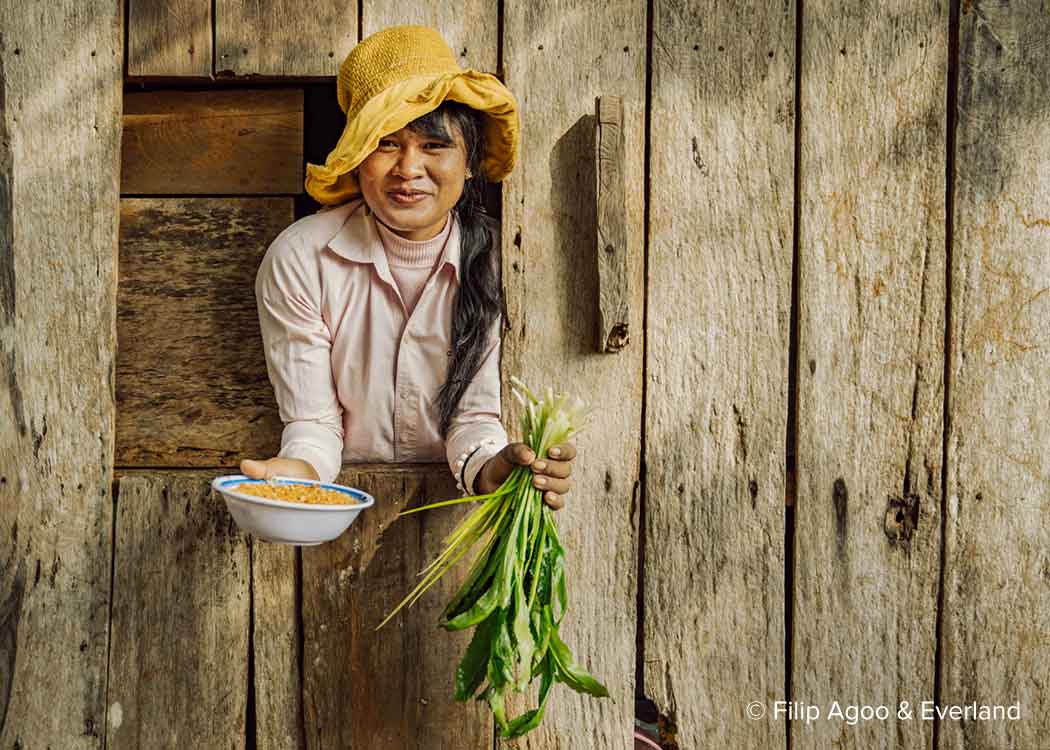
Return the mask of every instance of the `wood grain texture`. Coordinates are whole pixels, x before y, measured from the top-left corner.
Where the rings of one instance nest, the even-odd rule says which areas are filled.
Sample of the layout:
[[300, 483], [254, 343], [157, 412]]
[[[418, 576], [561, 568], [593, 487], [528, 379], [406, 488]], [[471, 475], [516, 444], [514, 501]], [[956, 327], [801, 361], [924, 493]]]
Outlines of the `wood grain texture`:
[[122, 16], [119, 3], [84, 0], [57, 0], [44, 5], [22, 2], [0, 2], [0, 540], [0, 745], [4, 747], [99, 750], [103, 747], [111, 563], [114, 333], [121, 126]]
[[210, 77], [212, 73], [212, 0], [126, 0], [128, 4], [128, 77], [157, 76]]
[[268, 90], [163, 91], [128, 92], [124, 100], [124, 134], [122, 144], [121, 193], [138, 195], [177, 194], [225, 194], [248, 195], [298, 194], [303, 192], [303, 89], [272, 89]]
[[391, 25], [416, 24], [429, 26], [438, 30], [455, 53], [460, 66], [473, 68], [486, 72], [495, 72], [497, 68], [498, 3], [494, 0], [465, 0], [453, 3], [442, 0], [430, 0], [414, 3], [391, 3], [380, 0], [362, 0], [362, 26], [365, 37]]
[[248, 536], [238, 529], [219, 494], [209, 488], [216, 472], [122, 472], [117, 503], [107, 748], [244, 748], [246, 717], [250, 580]]
[[342, 61], [357, 41], [358, 20], [357, 3], [341, 0], [273, 0], [263, 3], [252, 0], [215, 0], [215, 70], [217, 76], [247, 75], [312, 77], [335, 76]]
[[744, 709], [753, 700], [769, 706], [784, 695], [784, 490], [792, 252], [795, 4], [656, 1], [653, 16], [650, 222], [646, 415], [646, 500], [644, 578], [644, 691], [665, 717], [667, 735], [681, 747], [784, 747], [785, 721], [749, 718]]
[[1021, 720], [946, 721], [941, 723], [940, 747], [1038, 748], [1050, 743], [1050, 606], [1050, 528], [1045, 521], [1050, 508], [1050, 430], [1046, 417], [1050, 396], [1050, 157], [1045, 146], [1050, 138], [1050, 9], [1046, 2], [963, 2], [961, 15], [952, 248], [949, 437], [941, 698], [941, 704], [1020, 705]]
[[281, 230], [293, 222], [293, 203], [291, 198], [246, 198], [188, 199], [122, 199], [121, 204], [117, 379], [117, 464], [124, 466], [236, 466], [241, 458], [276, 455], [282, 429], [264, 358], [254, 290], [255, 275], [266, 249]]
[[599, 289], [599, 313], [598, 352], [617, 352], [629, 343], [630, 294], [627, 249], [627, 223], [624, 175], [625, 146], [623, 128], [623, 103], [620, 97], [606, 96], [597, 98], [596, 107], [595, 160], [596, 164], [597, 230], [595, 253], [598, 271]]
[[[622, 97], [627, 151], [624, 170], [627, 186], [627, 270], [632, 290], [630, 330], [642, 331], [644, 105], [645, 101], [645, 5], [631, 1], [583, 5], [560, 2], [507, 4], [504, 8], [504, 67], [509, 88], [517, 95], [522, 106], [521, 161], [505, 185], [503, 205], [503, 273], [510, 327], [503, 340], [502, 373], [520, 377], [534, 389], [552, 388], [576, 393], [595, 408], [588, 426], [577, 439], [578, 455], [573, 471], [575, 486], [557, 520], [566, 551], [570, 606], [560, 633], [579, 663], [608, 687], [613, 700], [580, 695], [563, 685], [553, 687], [542, 726], [516, 744], [530, 748], [627, 748], [631, 743], [635, 672], [637, 548], [637, 486], [639, 475], [643, 340], [635, 335], [632, 346], [612, 358], [594, 352], [599, 310], [599, 288], [593, 257], [597, 223], [594, 158], [595, 99], [599, 96]], [[505, 388], [503, 417], [513, 438], [519, 434], [520, 413], [509, 389]], [[514, 716], [535, 703], [515, 699], [510, 713]]]
[[392, 465], [387, 468], [346, 467], [337, 481], [366, 490], [375, 497], [376, 505], [361, 515], [346, 534], [329, 544], [303, 549], [304, 700], [307, 748], [351, 747], [384, 750], [451, 748], [477, 750], [491, 747], [491, 720], [480, 703], [461, 704], [453, 700], [455, 670], [469, 641], [469, 633], [448, 633], [436, 627], [440, 611], [466, 575], [466, 566], [451, 571], [413, 607], [402, 611], [379, 631], [374, 629], [419, 581], [417, 574], [443, 548], [443, 539], [470, 510], [458, 505], [397, 519], [400, 510], [457, 495], [447, 466]]
[[257, 750], [303, 750], [305, 743], [302, 715], [302, 689], [300, 673], [301, 660], [297, 550], [294, 546], [264, 542], [253, 538], [251, 545], [253, 646], [255, 703], [255, 735]]
[[898, 701], [914, 702], [933, 696], [939, 572], [945, 301], [945, 204], [948, 5], [895, 2], [876, 6], [806, 1], [802, 15], [799, 181], [799, 357], [793, 697], [827, 708], [834, 701], [891, 707], [889, 719], [850, 726], [837, 718], [792, 725], [795, 745], [860, 748], [930, 748], [933, 722], [896, 719]]

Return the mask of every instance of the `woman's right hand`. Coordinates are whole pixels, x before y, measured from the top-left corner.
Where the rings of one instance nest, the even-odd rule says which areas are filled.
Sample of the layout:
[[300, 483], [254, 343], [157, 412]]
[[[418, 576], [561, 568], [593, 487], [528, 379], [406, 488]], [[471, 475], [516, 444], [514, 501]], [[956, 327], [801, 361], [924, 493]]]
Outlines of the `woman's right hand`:
[[251, 478], [268, 480], [278, 476], [315, 480], [319, 480], [319, 475], [311, 464], [301, 459], [274, 457], [266, 460], [245, 459], [240, 462], [240, 472]]

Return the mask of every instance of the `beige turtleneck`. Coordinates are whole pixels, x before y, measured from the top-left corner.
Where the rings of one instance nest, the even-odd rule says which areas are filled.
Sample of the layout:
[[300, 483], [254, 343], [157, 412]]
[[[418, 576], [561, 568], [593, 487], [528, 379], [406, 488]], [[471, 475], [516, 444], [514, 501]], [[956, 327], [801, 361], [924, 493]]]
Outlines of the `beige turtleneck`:
[[400, 292], [409, 316], [411, 315], [451, 233], [452, 221], [447, 219], [441, 232], [431, 239], [419, 241], [408, 240], [395, 233], [380, 222], [376, 221], [377, 229], [387, 255], [388, 265]]

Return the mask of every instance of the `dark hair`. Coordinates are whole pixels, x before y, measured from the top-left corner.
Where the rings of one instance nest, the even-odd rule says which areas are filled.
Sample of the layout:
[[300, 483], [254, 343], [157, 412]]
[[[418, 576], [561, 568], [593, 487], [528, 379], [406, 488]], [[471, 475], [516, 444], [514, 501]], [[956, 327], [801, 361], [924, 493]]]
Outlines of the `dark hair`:
[[500, 259], [496, 239], [498, 235], [498, 222], [486, 212], [483, 201], [484, 178], [480, 175], [483, 146], [483, 114], [461, 103], [446, 100], [436, 109], [410, 123], [407, 127], [425, 137], [454, 140], [447, 128], [449, 122], [458, 127], [466, 147], [467, 167], [472, 177], [465, 182], [463, 193], [453, 209], [459, 221], [461, 230], [460, 285], [455, 299], [451, 330], [452, 352], [449, 362], [446, 380], [439, 392], [437, 402], [442, 437], [446, 437], [453, 415], [466, 388], [477, 373], [491, 327], [505, 309], [500, 278]]

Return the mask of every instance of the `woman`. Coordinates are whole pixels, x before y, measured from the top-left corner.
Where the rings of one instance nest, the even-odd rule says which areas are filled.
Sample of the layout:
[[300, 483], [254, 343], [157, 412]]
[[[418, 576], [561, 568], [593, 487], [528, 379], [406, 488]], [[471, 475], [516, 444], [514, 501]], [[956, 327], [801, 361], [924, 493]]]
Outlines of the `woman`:
[[494, 76], [461, 68], [437, 31], [415, 25], [382, 30], [356, 45], [340, 67], [336, 94], [348, 123], [324, 166], [308, 165], [306, 191], [326, 207], [286, 228], [269, 247], [256, 277], [256, 293], [268, 369], [284, 427], [279, 455], [268, 460], [242, 460], [241, 471], [252, 478], [286, 476], [333, 481], [343, 461], [447, 461], [463, 494], [486, 493], [499, 487], [517, 464], [530, 467], [549, 507], [563, 508], [576, 448], [570, 444], [552, 447], [546, 460], [539, 460], [524, 443], [509, 443], [500, 419], [499, 336], [502, 304], [495, 222], [483, 212], [480, 180], [501, 181], [513, 168], [517, 153], [518, 119], [515, 98]]

